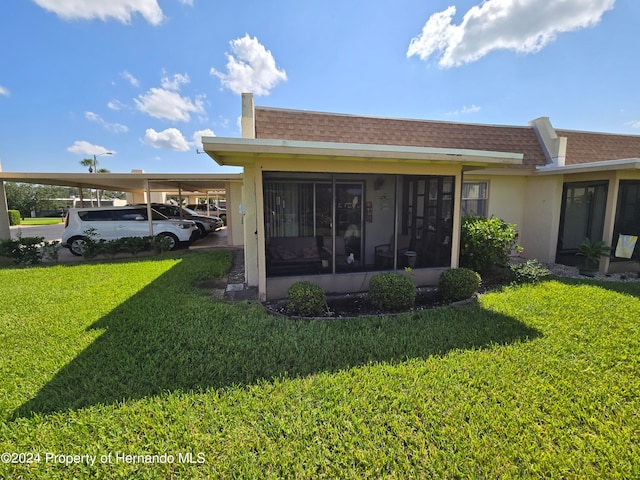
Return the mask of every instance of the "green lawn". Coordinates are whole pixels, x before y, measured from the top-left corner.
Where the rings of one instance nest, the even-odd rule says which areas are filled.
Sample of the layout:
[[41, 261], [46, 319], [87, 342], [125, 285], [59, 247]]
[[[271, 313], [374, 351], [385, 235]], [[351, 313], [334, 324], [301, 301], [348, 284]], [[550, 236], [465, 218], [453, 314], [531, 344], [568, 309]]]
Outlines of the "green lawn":
[[[476, 305], [442, 308], [392, 317], [317, 321], [293, 321], [269, 316], [256, 304], [213, 301], [208, 292], [192, 287], [195, 281], [222, 275], [231, 264], [228, 252], [215, 251], [115, 262], [0, 270], [0, 452], [27, 453], [15, 460], [32, 460], [32, 464], [0, 464], [0, 478], [489, 478], [640, 478], [640, 284], [551, 281], [483, 295]], [[96, 455], [93, 467], [84, 457], [67, 467], [59, 455]]]
[[45, 225], [58, 224], [62, 222], [63, 218], [59, 217], [37, 218], [32, 218], [28, 217], [21, 220], [21, 225]]

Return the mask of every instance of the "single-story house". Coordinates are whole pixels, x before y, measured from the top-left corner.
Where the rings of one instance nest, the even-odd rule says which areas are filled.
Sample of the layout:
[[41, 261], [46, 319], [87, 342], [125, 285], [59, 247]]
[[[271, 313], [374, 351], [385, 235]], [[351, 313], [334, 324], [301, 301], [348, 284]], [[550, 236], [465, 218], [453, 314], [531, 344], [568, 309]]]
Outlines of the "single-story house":
[[[412, 266], [414, 277], [419, 284], [435, 284], [441, 271], [458, 265], [461, 215], [469, 211], [488, 216], [494, 215], [517, 225], [525, 256], [545, 262], [576, 262], [576, 248], [585, 237], [615, 245], [619, 235], [640, 235], [640, 136], [555, 130], [548, 118], [537, 118], [525, 126], [504, 126], [387, 118], [256, 107], [251, 94], [242, 94], [242, 138], [203, 137], [203, 148], [219, 165], [242, 166], [244, 175], [238, 210], [244, 230], [245, 267], [247, 284], [258, 287], [260, 299], [283, 298], [292, 282], [309, 279], [329, 292], [365, 291], [372, 274]], [[604, 272], [631, 268], [627, 259], [603, 259], [599, 267]]]

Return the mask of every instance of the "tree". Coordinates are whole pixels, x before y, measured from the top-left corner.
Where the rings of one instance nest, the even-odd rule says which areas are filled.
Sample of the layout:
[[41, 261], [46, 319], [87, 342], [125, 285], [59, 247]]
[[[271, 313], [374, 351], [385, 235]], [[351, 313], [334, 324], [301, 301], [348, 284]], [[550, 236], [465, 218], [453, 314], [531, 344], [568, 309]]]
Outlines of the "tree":
[[71, 196], [76, 190], [69, 187], [64, 187], [44, 185], [39, 185], [24, 183], [6, 182], [5, 186], [8, 208], [14, 210], [18, 210], [23, 218], [30, 216], [32, 211], [37, 210], [56, 210], [66, 206], [66, 202], [58, 199], [67, 198]]
[[8, 209], [11, 210], [18, 210], [23, 218], [30, 216], [30, 212], [35, 209], [37, 201], [35, 191], [35, 186], [31, 184], [9, 182], [5, 182], [5, 187]]

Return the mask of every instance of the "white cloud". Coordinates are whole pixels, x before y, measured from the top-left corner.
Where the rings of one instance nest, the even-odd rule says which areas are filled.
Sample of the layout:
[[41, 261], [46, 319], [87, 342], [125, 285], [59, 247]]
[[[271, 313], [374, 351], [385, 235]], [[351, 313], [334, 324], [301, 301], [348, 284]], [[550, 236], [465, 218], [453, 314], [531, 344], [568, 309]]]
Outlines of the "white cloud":
[[163, 89], [175, 91], [179, 91], [182, 84], [188, 84], [190, 81], [188, 74], [174, 74], [173, 78], [167, 77], [163, 77], [161, 80], [161, 85]]
[[193, 140], [192, 145], [197, 147], [202, 145], [202, 138], [203, 136], [210, 137], [214, 137], [215, 133], [210, 129], [206, 129], [202, 130], [195, 131], [192, 137]]
[[113, 154], [117, 153], [113, 150], [109, 150], [104, 147], [98, 145], [92, 144], [86, 141], [75, 141], [73, 145], [67, 148], [67, 151], [83, 155], [98, 155], [110, 152]]
[[486, 0], [478, 6], [472, 7], [464, 16], [461, 23], [455, 26], [452, 22], [456, 9], [453, 5], [443, 11], [433, 14], [425, 24], [420, 35], [412, 39], [407, 51], [407, 57], [416, 56], [423, 60], [436, 55], [440, 67], [448, 68], [476, 61], [495, 49], [515, 50], [520, 53], [534, 53], [542, 49], [559, 34], [592, 26], [598, 23], [605, 12], [613, 8], [615, 0], [569, 0], [542, 2], [538, 0]]
[[9, 96], [10, 94], [9, 90], [4, 87], [0, 85], [0, 95]]
[[190, 113], [204, 113], [203, 96], [198, 96], [193, 100], [187, 97], [183, 97], [176, 91], [159, 88], [151, 88], [146, 94], [140, 95], [138, 99], [133, 99], [139, 111], [146, 113], [154, 118], [165, 119], [173, 121], [189, 121], [191, 117]]
[[192, 6], [193, 4], [193, 0], [179, 0], [179, 2], [185, 5], [187, 5]]
[[640, 129], [640, 121], [631, 121], [633, 122], [628, 122], [627, 125], [628, 125], [635, 129]]
[[98, 123], [108, 130], [117, 133], [125, 133], [129, 131], [129, 129], [127, 126], [117, 123], [111, 123], [107, 122], [99, 115], [92, 112], [87, 111], [85, 114], [85, 118], [92, 122]]
[[454, 110], [456, 111], [447, 112], [446, 115], [453, 116], [457, 116], [463, 114], [470, 114], [475, 113], [481, 110], [482, 109], [478, 106], [474, 105], [468, 106], [464, 105], [462, 109]]
[[155, 148], [166, 148], [179, 151], [187, 151], [193, 147], [198, 147], [202, 145], [202, 136], [215, 136], [215, 133], [210, 129], [199, 130], [193, 133], [192, 138], [190, 142], [185, 138], [181, 131], [175, 128], [169, 128], [159, 132], [151, 128], [146, 130], [143, 142]]
[[110, 101], [107, 105], [109, 109], [118, 111], [123, 109], [127, 106], [118, 100], [115, 99]]
[[132, 86], [137, 87], [139, 86], [139, 80], [127, 71], [125, 69], [120, 75], [123, 79], [127, 80]]
[[137, 13], [143, 16], [146, 21], [153, 25], [159, 25], [164, 20], [164, 15], [156, 0], [40, 0], [34, 0], [34, 2], [43, 8], [54, 13], [63, 19], [68, 20], [74, 20], [79, 19], [86, 20], [99, 19], [104, 21], [110, 19], [114, 19], [126, 24], [130, 23], [133, 15]]
[[244, 37], [236, 39], [230, 42], [232, 54], [227, 54], [227, 73], [218, 72], [215, 68], [210, 68], [210, 74], [219, 78], [223, 86], [237, 94], [245, 92], [250, 92], [256, 95], [268, 95], [273, 88], [281, 81], [287, 80], [286, 71], [277, 68], [275, 60], [271, 52], [258, 42], [257, 38], [251, 38], [247, 33]]
[[187, 151], [191, 149], [190, 145], [179, 130], [175, 128], [169, 128], [159, 132], [151, 128], [150, 128], [145, 131], [144, 143], [145, 143], [155, 148], [166, 148], [179, 151]]

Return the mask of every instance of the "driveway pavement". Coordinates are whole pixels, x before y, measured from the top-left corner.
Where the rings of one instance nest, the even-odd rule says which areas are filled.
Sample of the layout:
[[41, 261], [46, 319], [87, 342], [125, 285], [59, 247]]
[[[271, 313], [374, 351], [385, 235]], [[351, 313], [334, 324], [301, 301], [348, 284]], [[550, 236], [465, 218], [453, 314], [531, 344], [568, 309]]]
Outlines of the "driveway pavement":
[[61, 240], [62, 233], [64, 229], [64, 223], [58, 223], [60, 224], [48, 225], [27, 225], [11, 226], [10, 229], [12, 239], [17, 239], [19, 234], [23, 237], [43, 237], [47, 241]]

